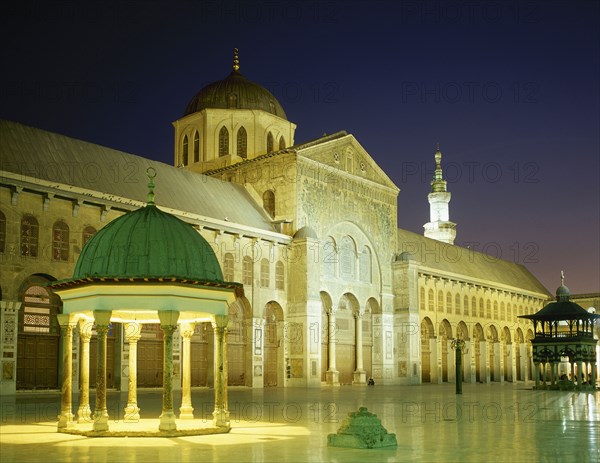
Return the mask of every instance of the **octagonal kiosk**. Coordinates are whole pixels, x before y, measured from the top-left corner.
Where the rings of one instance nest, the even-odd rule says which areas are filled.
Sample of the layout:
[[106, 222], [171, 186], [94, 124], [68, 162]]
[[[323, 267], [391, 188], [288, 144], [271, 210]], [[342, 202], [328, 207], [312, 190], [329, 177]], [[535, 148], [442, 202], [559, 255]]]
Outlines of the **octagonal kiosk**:
[[[235, 291], [241, 284], [223, 281], [222, 271], [212, 248], [192, 226], [156, 207], [154, 200], [154, 171], [151, 167], [147, 172], [150, 179], [147, 205], [116, 219], [103, 228], [85, 244], [71, 279], [54, 282], [50, 287], [63, 300], [63, 313], [58, 316], [63, 338], [63, 366], [61, 408], [58, 425], [58, 431], [88, 435], [186, 435], [229, 431], [230, 425], [227, 398], [226, 332], [228, 307], [235, 299]], [[183, 338], [182, 397], [180, 419], [193, 418], [190, 385], [190, 340], [195, 324], [201, 322], [211, 322], [215, 333], [214, 383], [215, 399], [212, 428], [178, 430], [173, 407], [173, 334], [179, 327]], [[140, 429], [140, 418], [136, 392], [137, 342], [141, 333], [141, 324], [160, 324], [163, 334], [163, 383], [162, 406], [158, 430]], [[128, 401], [125, 411], [125, 422], [138, 422], [133, 431], [123, 430], [110, 432], [106, 401], [106, 341], [110, 323], [123, 323], [125, 336], [129, 344], [129, 378]], [[76, 421], [72, 409], [72, 354], [73, 332], [78, 324], [82, 340], [80, 402]], [[92, 415], [89, 404], [89, 341], [94, 324], [98, 340], [96, 396], [95, 410]]]

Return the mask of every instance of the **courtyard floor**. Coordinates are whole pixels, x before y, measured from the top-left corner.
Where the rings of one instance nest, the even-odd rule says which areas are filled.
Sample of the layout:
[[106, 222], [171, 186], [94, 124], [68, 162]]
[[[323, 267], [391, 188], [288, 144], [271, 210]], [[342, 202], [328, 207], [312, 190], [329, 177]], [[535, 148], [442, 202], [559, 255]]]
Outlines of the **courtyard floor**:
[[[123, 438], [103, 437], [93, 438], [56, 433], [56, 417], [60, 410], [60, 393], [22, 393], [1, 399], [0, 462], [76, 462], [80, 463], [163, 462], [390, 462], [394, 461], [461, 462], [600, 462], [600, 392], [535, 391], [521, 383], [489, 384], [463, 384], [463, 395], [455, 395], [455, 384], [412, 386], [343, 386], [339, 388], [305, 389], [268, 388], [264, 389], [229, 388], [229, 403], [232, 430], [229, 434], [166, 438], [132, 437]], [[356, 411], [361, 406], [378, 415], [388, 432], [397, 434], [398, 448], [390, 450], [359, 450], [327, 447], [327, 434], [336, 432], [349, 412]], [[140, 390], [138, 395], [141, 417], [157, 424], [161, 406], [161, 390]], [[213, 390], [193, 389], [193, 404], [198, 422], [210, 423], [213, 404]], [[117, 392], [108, 393], [109, 426], [121, 426], [127, 396]], [[175, 391], [175, 405], [179, 407], [180, 393]], [[74, 396], [74, 413], [79, 400]]]

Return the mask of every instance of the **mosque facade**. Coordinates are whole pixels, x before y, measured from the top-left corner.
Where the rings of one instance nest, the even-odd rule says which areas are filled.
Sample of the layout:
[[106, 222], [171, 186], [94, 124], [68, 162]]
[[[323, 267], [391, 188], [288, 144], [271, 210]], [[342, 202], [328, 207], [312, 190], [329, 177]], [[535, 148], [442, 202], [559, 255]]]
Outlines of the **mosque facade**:
[[[536, 313], [545, 305], [551, 294], [525, 267], [452, 244], [458, 231], [450, 213], [450, 194], [444, 181], [441, 150], [435, 151], [436, 169], [429, 198], [431, 216], [421, 235], [397, 228], [399, 190], [353, 135], [343, 131], [298, 144], [295, 139], [295, 126], [271, 92], [242, 76], [236, 54], [231, 75], [202, 89], [189, 102], [182, 117], [174, 122], [174, 166], [9, 121], [0, 121], [0, 153], [1, 363], [0, 392], [60, 388], [59, 358], [63, 342], [57, 320], [63, 305], [46, 284], [71, 277], [85, 244], [101, 229], [115, 219], [144, 205], [146, 194], [145, 171], [151, 166], [156, 172], [156, 206], [192, 225], [209, 245], [220, 263], [224, 281], [241, 283], [228, 310], [227, 341], [228, 385], [254, 387], [312, 387], [365, 384], [370, 377], [378, 384], [409, 384], [455, 382], [453, 338], [464, 339], [462, 380], [475, 383], [533, 380], [532, 326], [518, 316]], [[139, 388], [162, 385], [162, 332], [157, 324], [143, 324], [138, 344], [137, 379]], [[214, 334], [208, 322], [194, 324], [189, 351], [192, 387], [213, 385]], [[111, 323], [107, 338], [107, 387], [126, 391], [128, 382], [128, 337], [121, 323]], [[181, 385], [182, 334], [177, 330], [173, 342], [173, 387]], [[81, 332], [74, 330], [72, 361], [73, 386], [76, 391], [80, 375]], [[133, 236], [115, 252], [127, 255], [139, 244]], [[96, 355], [95, 327], [91, 327], [90, 359]], [[598, 295], [590, 294], [586, 301], [598, 307]], [[88, 381], [94, 385], [95, 371], [91, 361]]]

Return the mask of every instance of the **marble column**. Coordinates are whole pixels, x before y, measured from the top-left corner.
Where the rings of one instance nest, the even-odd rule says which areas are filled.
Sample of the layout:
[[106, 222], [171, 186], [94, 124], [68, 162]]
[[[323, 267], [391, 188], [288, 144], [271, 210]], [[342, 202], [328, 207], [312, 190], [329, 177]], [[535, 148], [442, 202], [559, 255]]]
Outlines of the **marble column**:
[[62, 358], [63, 370], [61, 396], [61, 411], [58, 422], [58, 429], [73, 428], [73, 420], [74, 416], [72, 412], [72, 361], [73, 331], [76, 324], [72, 322], [70, 314], [59, 314], [57, 316], [60, 327], [63, 340]]
[[366, 372], [363, 365], [363, 338], [362, 321], [364, 312], [360, 311], [354, 314], [355, 320], [355, 339], [356, 347], [355, 345], [356, 361], [356, 369], [353, 374], [353, 384], [366, 384]]
[[106, 400], [106, 374], [107, 352], [107, 337], [110, 322], [111, 312], [104, 312], [94, 311], [94, 317], [96, 326], [97, 338], [97, 361], [96, 384], [96, 402], [94, 416], [93, 431], [108, 431], [108, 416]]
[[339, 385], [339, 373], [336, 368], [336, 332], [337, 328], [336, 319], [336, 311], [333, 307], [327, 311], [328, 315], [328, 363], [329, 367], [326, 373], [326, 382], [330, 385]]
[[81, 342], [81, 351], [80, 356], [81, 360], [80, 373], [80, 402], [77, 414], [77, 422], [88, 422], [92, 421], [92, 415], [90, 407], [89, 394], [90, 368], [90, 342], [92, 335], [92, 331], [93, 321], [86, 319], [81, 319], [79, 326], [79, 330]]
[[127, 404], [124, 410], [124, 421], [129, 422], [138, 422], [140, 419], [139, 408], [137, 402], [137, 350], [138, 342], [141, 337], [141, 324], [134, 322], [129, 322], [124, 324], [125, 334], [125, 339], [129, 344], [129, 351], [128, 368], [129, 372], [128, 381], [128, 399]]
[[159, 316], [163, 333], [163, 382], [162, 411], [160, 418], [159, 431], [172, 431], [176, 430], [176, 424], [175, 415], [173, 409], [173, 334], [177, 328], [177, 320], [180, 313], [173, 311], [159, 311]]
[[180, 326], [180, 331], [183, 343], [182, 387], [182, 401], [179, 418], [182, 419], [194, 419], [191, 397], [191, 339], [194, 333], [195, 323], [182, 323]]
[[221, 427], [230, 427], [230, 418], [228, 408], [227, 385], [227, 376], [226, 339], [228, 316], [217, 315], [213, 323], [214, 333], [214, 370], [215, 408], [213, 414], [213, 425]]
[[583, 363], [580, 359], [577, 362], [577, 388], [580, 389], [583, 383]]
[[538, 389], [539, 389], [540, 383], [540, 364], [539, 362], [535, 362], [535, 388]]
[[590, 370], [591, 376], [591, 384], [595, 389], [596, 383], [597, 370], [596, 369], [597, 367], [595, 362], [591, 362], [591, 372]]

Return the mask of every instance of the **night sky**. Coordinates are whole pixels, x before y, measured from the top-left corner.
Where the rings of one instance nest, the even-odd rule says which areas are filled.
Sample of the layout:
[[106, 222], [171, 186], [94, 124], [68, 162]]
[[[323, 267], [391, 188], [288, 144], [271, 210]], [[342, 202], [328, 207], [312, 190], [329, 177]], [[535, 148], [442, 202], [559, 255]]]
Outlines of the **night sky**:
[[559, 284], [561, 269], [573, 294], [600, 291], [600, 214], [599, 1], [463, 1], [227, 2], [209, 1], [36, 2], [22, 1], [3, 4], [0, 16], [0, 85], [0, 117], [173, 164], [173, 121], [181, 117], [189, 100], [207, 83], [225, 78], [231, 70], [232, 48], [239, 47], [242, 74], [269, 89], [283, 105], [289, 119], [297, 124], [296, 143], [343, 130], [353, 134], [399, 188], [399, 226], [421, 234], [429, 216], [428, 194], [436, 145], [439, 141], [451, 196], [450, 217], [458, 226], [457, 243], [526, 265], [552, 293]]

